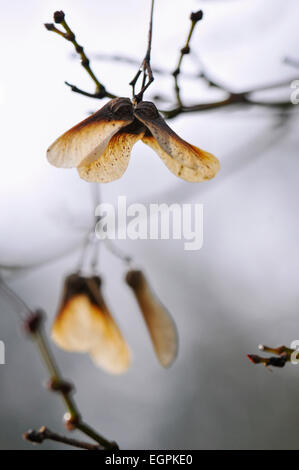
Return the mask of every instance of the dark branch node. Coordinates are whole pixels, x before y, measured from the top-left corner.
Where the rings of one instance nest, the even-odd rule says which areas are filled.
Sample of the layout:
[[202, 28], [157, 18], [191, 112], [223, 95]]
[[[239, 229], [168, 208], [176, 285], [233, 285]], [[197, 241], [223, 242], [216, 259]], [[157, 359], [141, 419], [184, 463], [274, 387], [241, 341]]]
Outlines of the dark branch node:
[[27, 316], [27, 317], [24, 321], [24, 328], [27, 333], [32, 334], [36, 333], [40, 328], [41, 325], [44, 318], [44, 313], [42, 310], [38, 309]]
[[57, 392], [59, 392], [65, 395], [69, 395], [70, 393], [75, 391], [73, 384], [64, 380], [61, 380], [56, 378], [52, 378], [48, 383], [47, 385], [48, 389]]

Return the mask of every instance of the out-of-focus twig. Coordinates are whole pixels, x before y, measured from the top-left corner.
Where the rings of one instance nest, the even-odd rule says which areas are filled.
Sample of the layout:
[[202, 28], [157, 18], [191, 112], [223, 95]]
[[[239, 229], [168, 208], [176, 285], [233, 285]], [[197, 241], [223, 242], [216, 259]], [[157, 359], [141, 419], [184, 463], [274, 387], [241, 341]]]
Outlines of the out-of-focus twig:
[[[93, 60], [122, 63], [133, 66], [140, 66], [140, 61], [133, 57], [125, 55], [115, 54], [101, 53], [97, 53], [92, 55]], [[152, 72], [158, 75], [167, 76], [171, 75], [171, 72], [167, 68], [155, 66], [151, 64]], [[181, 72], [181, 75], [187, 78], [195, 79], [200, 77], [201, 74], [197, 72]], [[72, 55], [75, 56], [75, 54]]]
[[23, 434], [24, 439], [34, 444], [42, 444], [45, 440], [49, 440], [57, 442], [71, 446], [81, 449], [90, 450], [101, 450], [104, 448], [99, 445], [92, 444], [75, 439], [64, 436], [54, 432], [44, 426], [37, 431], [33, 430], [29, 430]]
[[[66, 428], [69, 430], [77, 429], [92, 439], [105, 449], [109, 450], [118, 449], [118, 445], [114, 442], [108, 440], [83, 421], [73, 397], [74, 386], [63, 378], [53, 356], [46, 337], [43, 326], [44, 320], [44, 313], [40, 310], [32, 311], [26, 303], [0, 278], [0, 287], [9, 297], [11, 301], [15, 303], [19, 313], [23, 321], [23, 325], [25, 330], [30, 336], [36, 345], [50, 376], [50, 380], [48, 384], [49, 389], [60, 394], [68, 410], [64, 417]], [[19, 310], [22, 311], [21, 315]]]
[[[272, 367], [277, 367], [281, 368], [285, 366], [287, 362], [291, 362], [293, 353], [296, 353], [296, 351], [296, 350], [283, 346], [285, 345], [274, 348], [263, 345], [259, 345], [260, 350], [271, 354], [275, 354], [275, 356], [267, 357], [257, 355], [253, 354], [248, 354], [247, 356], [252, 363], [257, 364], [262, 364], [267, 367], [274, 366]], [[298, 358], [296, 354], [296, 359]]]
[[89, 97], [101, 99], [105, 97], [111, 98], [115, 98], [115, 95], [106, 90], [105, 86], [100, 82], [91, 68], [89, 59], [84, 51], [84, 48], [80, 45], [78, 43], [75, 35], [67, 23], [65, 19], [65, 15], [63, 11], [56, 11], [54, 14], [54, 22], [61, 25], [64, 29], [64, 31], [59, 30], [53, 23], [46, 23], [45, 25], [46, 29], [55, 33], [59, 35], [68, 41], [72, 43], [77, 53], [81, 59], [81, 64], [89, 75], [96, 87], [95, 91], [94, 93], [90, 93], [80, 89], [78, 87], [67, 82], [64, 82], [70, 87], [72, 91]]
[[290, 65], [296, 68], [299, 68], [299, 61], [290, 57], [286, 57], [284, 60], [284, 63], [288, 65]]

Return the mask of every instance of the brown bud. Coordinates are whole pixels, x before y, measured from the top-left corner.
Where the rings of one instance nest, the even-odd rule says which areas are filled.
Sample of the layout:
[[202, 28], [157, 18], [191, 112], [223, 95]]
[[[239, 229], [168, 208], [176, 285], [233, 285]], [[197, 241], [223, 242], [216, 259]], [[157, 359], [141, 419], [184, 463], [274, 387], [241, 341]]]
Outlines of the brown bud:
[[36, 332], [39, 328], [43, 319], [44, 313], [42, 310], [39, 309], [34, 312], [28, 315], [24, 322], [24, 328], [26, 332], [32, 334]]
[[263, 362], [264, 362], [260, 356], [253, 354], [248, 354], [247, 356], [250, 361], [255, 364], [257, 364]]
[[72, 392], [74, 389], [73, 385], [69, 382], [62, 380], [52, 379], [48, 382], [47, 386], [50, 390], [60, 392], [66, 395]]
[[54, 31], [55, 29], [55, 27], [53, 23], [45, 23], [44, 25], [46, 29], [50, 31]]
[[192, 22], [196, 22], [200, 21], [203, 17], [203, 12], [204, 11], [200, 10], [196, 12], [192, 12], [190, 16], [190, 18]]
[[89, 59], [85, 57], [85, 58], [81, 60], [81, 63], [83, 67], [88, 67], [89, 65]]
[[263, 357], [262, 357], [252, 354], [248, 354], [247, 356], [252, 363], [257, 364], [263, 364], [267, 367], [269, 366], [278, 367], [280, 368], [285, 366], [286, 362], [288, 361], [288, 357], [287, 353], [282, 353], [279, 357], [273, 356], [269, 358]]
[[190, 48], [189, 46], [185, 46], [185, 47], [181, 49], [181, 53], [184, 55], [189, 54], [190, 52]]
[[55, 23], [62, 23], [64, 21], [65, 15], [63, 11], [56, 11], [54, 14], [54, 19]]
[[46, 430], [47, 429], [43, 426], [39, 431], [31, 430], [29, 430], [23, 434], [23, 438], [26, 440], [30, 441], [32, 443], [39, 443], [39, 444], [43, 442], [45, 437], [44, 434]]
[[75, 49], [78, 54], [82, 53], [84, 49], [83, 48], [82, 46], [78, 45], [77, 46], [76, 44]]

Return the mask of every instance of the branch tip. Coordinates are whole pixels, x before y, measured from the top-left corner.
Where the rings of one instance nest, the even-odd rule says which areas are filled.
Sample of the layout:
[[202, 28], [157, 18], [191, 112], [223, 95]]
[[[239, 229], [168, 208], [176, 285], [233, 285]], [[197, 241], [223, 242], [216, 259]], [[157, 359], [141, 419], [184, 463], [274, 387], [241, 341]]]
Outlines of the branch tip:
[[50, 31], [55, 31], [56, 28], [55, 27], [53, 23], [45, 23], [44, 25], [47, 30]]
[[54, 11], [53, 19], [54, 17], [54, 22], [58, 24], [63, 22], [65, 18], [65, 13], [62, 11], [56, 11], [55, 13]]
[[196, 12], [192, 12], [190, 16], [190, 20], [194, 23], [198, 22], [198, 21], [202, 20], [203, 16], [203, 12], [204, 11], [200, 10]]
[[80, 420], [79, 416], [73, 415], [69, 412], [66, 412], [63, 417], [63, 419], [65, 426], [67, 430], [71, 431], [75, 430], [80, 422]]

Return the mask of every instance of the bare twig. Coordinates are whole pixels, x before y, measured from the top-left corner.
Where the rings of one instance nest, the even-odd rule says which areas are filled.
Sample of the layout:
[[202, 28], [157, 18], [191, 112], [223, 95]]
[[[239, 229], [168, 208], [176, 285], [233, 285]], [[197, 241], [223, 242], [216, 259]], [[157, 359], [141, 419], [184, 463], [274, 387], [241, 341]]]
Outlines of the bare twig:
[[108, 238], [103, 241], [105, 241], [105, 245], [108, 251], [126, 264], [130, 266], [132, 264], [133, 260], [133, 258], [129, 255], [128, 254], [123, 252], [111, 239]]
[[182, 108], [182, 103], [180, 95], [180, 90], [178, 80], [181, 71], [181, 67], [184, 56], [190, 53], [190, 43], [196, 24], [203, 18], [203, 14], [202, 10], [199, 10], [199, 11], [191, 13], [190, 17], [191, 23], [190, 29], [187, 38], [186, 42], [183, 48], [181, 49], [179, 58], [178, 63], [175, 69], [172, 74], [174, 78], [175, 86], [175, 90], [177, 102], [180, 108], [181, 106]]
[[[287, 362], [291, 362], [293, 353], [297, 351], [288, 347], [284, 346], [285, 345], [274, 348], [263, 345], [259, 345], [260, 350], [270, 354], [274, 354], [277, 356], [265, 357], [253, 354], [248, 354], [247, 356], [252, 363], [257, 364], [262, 364], [267, 367], [272, 366], [281, 368], [285, 366]], [[296, 354], [296, 360], [298, 357]]]
[[107, 450], [118, 449], [117, 444], [108, 440], [93, 429], [83, 421], [78, 409], [75, 401], [72, 395], [74, 391], [74, 386], [63, 378], [51, 352], [43, 327], [44, 315], [41, 310], [32, 311], [26, 303], [11, 289], [10, 289], [0, 277], [0, 287], [10, 298], [15, 303], [19, 313], [19, 308], [25, 314], [20, 316], [22, 317], [24, 328], [31, 337], [37, 346], [39, 352], [50, 375], [50, 380], [48, 384], [49, 389], [60, 394], [65, 404], [68, 411], [64, 417], [65, 423], [68, 430], [78, 429], [83, 433], [88, 436]]
[[[133, 66], [139, 66], [141, 62], [137, 59], [126, 55], [115, 54], [101, 53], [97, 53], [92, 55], [94, 60], [110, 62], [115, 62], [127, 64]], [[172, 73], [169, 70], [163, 67], [153, 66], [151, 63], [152, 72], [158, 75], [164, 76], [168, 76]], [[197, 73], [182, 72], [182, 75], [187, 78], [199, 78], [201, 74]]]
[[78, 448], [88, 450], [103, 450], [104, 448], [99, 445], [92, 444], [75, 439], [52, 432], [52, 431], [44, 426], [37, 431], [33, 430], [29, 430], [23, 435], [24, 439], [34, 444], [40, 444], [44, 442], [44, 440], [49, 440], [61, 443]]
[[[144, 93], [150, 85], [154, 80], [154, 78], [150, 62], [151, 58], [152, 33], [153, 24], [153, 20], [154, 4], [155, 0], [151, 0], [151, 8], [149, 25], [148, 38], [148, 42], [146, 54], [140, 67], [130, 84], [132, 86], [133, 100], [137, 103], [143, 99]], [[135, 87], [138, 80], [143, 71], [143, 76], [141, 89], [137, 95], [135, 93]]]
[[[203, 16], [202, 10], [190, 14], [191, 24], [186, 41], [185, 45], [181, 50], [176, 68], [172, 73], [175, 83], [176, 105], [172, 108], [159, 111], [168, 119], [172, 118], [184, 113], [192, 113], [216, 109], [236, 105], [249, 106], [256, 105], [269, 108], [286, 109], [290, 108], [292, 104], [290, 100], [277, 101], [269, 101], [257, 100], [252, 96], [255, 92], [278, 88], [287, 85], [296, 78], [293, 77], [289, 80], [262, 85], [236, 93], [230, 89], [225, 85], [210, 77], [209, 73], [201, 66], [201, 71], [193, 76], [193, 78], [201, 78], [206, 81], [209, 86], [213, 86], [224, 92], [227, 95], [221, 100], [204, 103], [197, 103], [187, 106], [182, 101], [179, 84], [179, 75], [182, 76], [181, 68], [184, 56], [190, 52], [190, 42], [197, 22], [201, 20]], [[104, 86], [97, 78], [92, 70], [88, 59], [82, 47], [77, 42], [73, 32], [65, 21], [65, 16], [63, 12], [56, 12], [54, 15], [54, 21], [64, 27], [64, 31], [59, 30], [53, 23], [45, 25], [48, 30], [52, 31], [73, 43], [76, 51], [80, 56], [82, 65], [86, 70], [96, 86], [95, 94], [83, 90], [67, 82], [65, 83], [71, 88], [73, 92], [81, 94], [88, 97], [99, 99], [106, 97], [114, 98], [115, 95], [107, 91]], [[147, 51], [144, 59], [136, 75], [130, 83], [133, 89], [133, 99], [137, 102], [141, 100], [145, 91], [154, 79], [151, 64], [151, 51], [153, 22], [154, 0], [152, 0], [149, 27]], [[136, 96], [135, 89], [139, 77], [143, 73], [141, 89]], [[290, 59], [285, 59], [289, 63], [297, 67], [297, 62]], [[118, 55], [112, 60], [123, 60]], [[157, 73], [165, 73], [165, 70], [158, 70]]]
[[72, 43], [77, 53], [81, 59], [81, 64], [84, 68], [94, 83], [96, 88], [94, 93], [90, 93], [82, 90], [78, 88], [78, 87], [67, 82], [65, 82], [71, 89], [72, 91], [89, 97], [101, 99], [105, 97], [111, 98], [115, 98], [115, 95], [107, 91], [104, 85], [100, 82], [91, 68], [89, 59], [84, 51], [84, 48], [80, 45], [78, 43], [75, 35], [67, 23], [65, 19], [65, 15], [63, 11], [56, 11], [54, 14], [54, 20], [56, 24], [60, 24], [64, 29], [64, 31], [59, 30], [53, 23], [46, 23], [45, 25], [46, 29], [55, 33], [59, 35], [68, 41]]
[[36, 312], [29, 316], [25, 324], [26, 329], [30, 332], [37, 346], [51, 377], [49, 384], [49, 388], [53, 391], [60, 393], [67, 408], [68, 412], [64, 416], [66, 427], [70, 430], [75, 429], [79, 430], [97, 442], [106, 449], [114, 449], [118, 448], [117, 443], [109, 441], [94, 430], [82, 420], [75, 401], [72, 396], [74, 389], [73, 385], [68, 383], [63, 379], [54, 359], [46, 338], [43, 328], [43, 318], [40, 312]]
[[284, 59], [284, 63], [288, 65], [290, 65], [296, 68], [299, 68], [299, 60], [294, 59], [290, 57], [287, 57]]
[[203, 18], [203, 13], [200, 9], [200, 11], [192, 13], [190, 17], [191, 21], [190, 29], [186, 41], [185, 46], [181, 49], [178, 63], [172, 74], [174, 78], [174, 86], [177, 103], [175, 107], [169, 110], [161, 110], [164, 116], [169, 119], [175, 117], [180, 114], [210, 110], [226, 106], [236, 105], [256, 105], [268, 107], [287, 108], [291, 106], [292, 104], [290, 100], [277, 102], [267, 101], [260, 101], [250, 97], [253, 93], [281, 87], [287, 85], [290, 81], [279, 82], [263, 85], [237, 93], [234, 92], [228, 89], [224, 84], [218, 83], [210, 78], [209, 74], [202, 68], [200, 75], [208, 84], [209, 86], [213, 86], [223, 91], [227, 94], [226, 98], [221, 100], [205, 103], [200, 103], [188, 106], [183, 104], [180, 92], [180, 88], [178, 80], [181, 73], [181, 68], [184, 56], [191, 52], [190, 43], [196, 24]]

